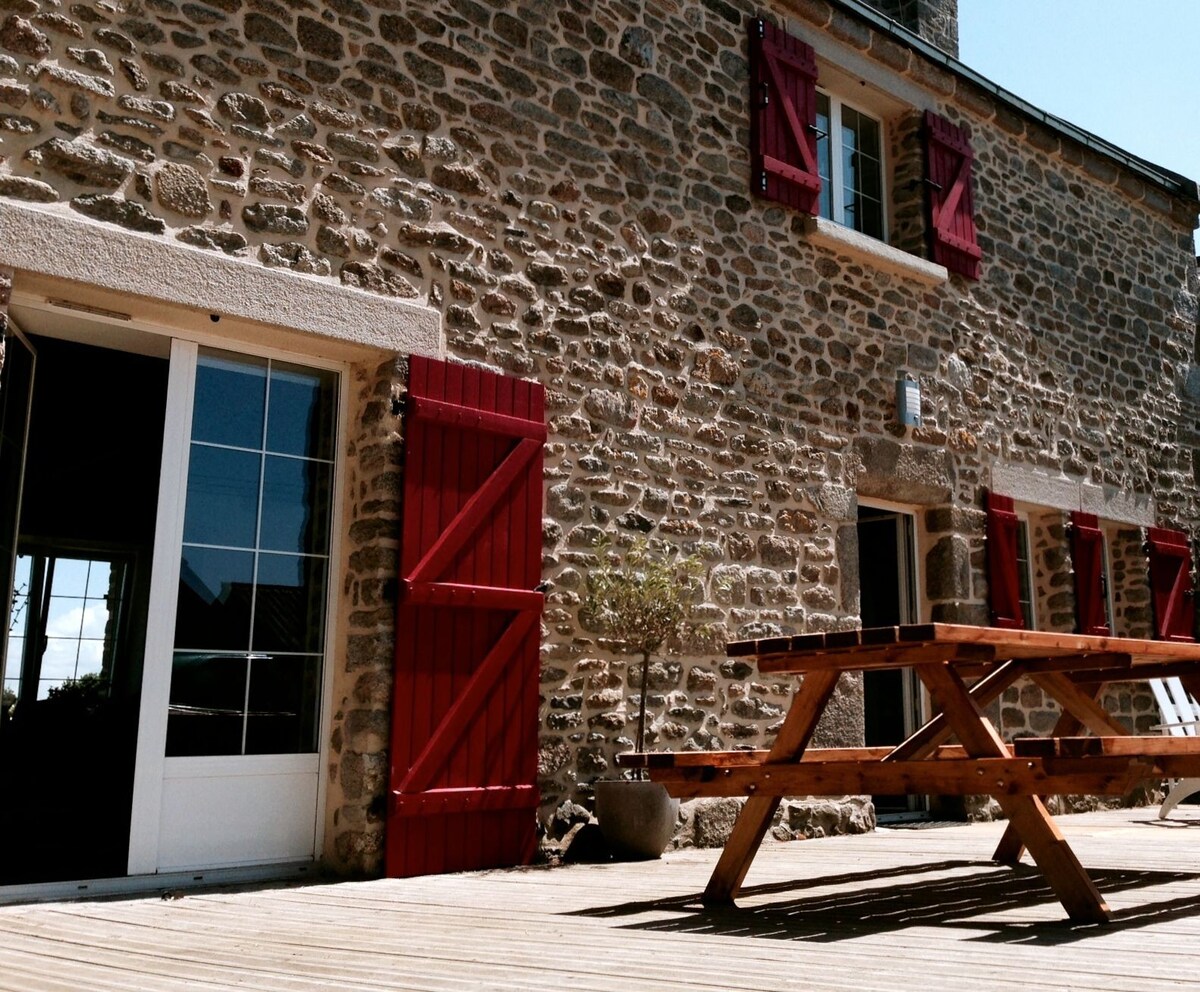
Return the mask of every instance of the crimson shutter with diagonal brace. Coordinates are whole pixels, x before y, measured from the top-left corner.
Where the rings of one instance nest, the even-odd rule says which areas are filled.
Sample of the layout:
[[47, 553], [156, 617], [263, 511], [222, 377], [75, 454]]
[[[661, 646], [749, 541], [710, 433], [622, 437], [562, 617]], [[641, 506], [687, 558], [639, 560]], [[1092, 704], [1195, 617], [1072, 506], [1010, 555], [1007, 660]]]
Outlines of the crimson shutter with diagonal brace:
[[990, 611], [992, 624], [997, 627], [1020, 630], [1026, 626], [1020, 602], [1020, 586], [1018, 568], [1018, 519], [1013, 498], [988, 492], [985, 499], [986, 513], [986, 540]]
[[762, 19], [752, 21], [750, 42], [752, 187], [755, 193], [810, 214], [818, 213], [821, 184], [816, 156], [816, 92], [817, 68], [813, 48]]
[[925, 113], [924, 132], [926, 147], [926, 175], [929, 236], [932, 248], [933, 260], [950, 270], [972, 279], [979, 279], [979, 262], [982, 254], [977, 242], [972, 185], [973, 152], [971, 147], [969, 129], [964, 126], [958, 127], [931, 111]]
[[1149, 559], [1149, 574], [1156, 625], [1156, 638], [1172, 641], [1193, 641], [1195, 620], [1193, 586], [1191, 574], [1192, 558], [1190, 544], [1184, 532], [1162, 528], [1148, 528], [1146, 549]]
[[1076, 613], [1079, 634], [1109, 636], [1111, 631], [1107, 616], [1104, 582], [1104, 540], [1096, 515], [1080, 512], [1071, 512], [1071, 549], [1074, 574]]
[[542, 450], [546, 435], [543, 386], [467, 366], [413, 356], [411, 362], [405, 433], [404, 491], [391, 741], [391, 785], [386, 837], [387, 875], [398, 877], [528, 863], [536, 847], [539, 618], [540, 614]]

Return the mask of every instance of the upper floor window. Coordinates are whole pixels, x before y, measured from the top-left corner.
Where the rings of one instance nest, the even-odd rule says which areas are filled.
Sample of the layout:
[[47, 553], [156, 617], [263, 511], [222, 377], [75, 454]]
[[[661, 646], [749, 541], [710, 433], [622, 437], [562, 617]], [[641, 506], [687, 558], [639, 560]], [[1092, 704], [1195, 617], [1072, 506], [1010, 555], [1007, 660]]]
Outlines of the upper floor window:
[[[902, 93], [890, 93], [869, 82], [873, 70], [864, 75], [817, 56], [813, 46], [764, 19], [756, 19], [750, 27], [750, 186], [757, 195], [818, 219], [804, 230], [834, 230], [838, 224], [905, 252], [925, 253], [939, 266], [970, 279], [979, 279], [982, 254], [975, 225], [972, 174], [974, 157], [969, 128], [927, 109], [922, 115], [912, 112], [927, 99], [916, 87], [901, 86]], [[897, 168], [913, 180], [888, 189], [885, 146], [898, 148]], [[891, 205], [904, 220], [890, 238], [887, 229]], [[921, 220], [917, 197], [924, 199], [924, 224]], [[839, 93], [852, 94], [854, 104], [842, 101]], [[901, 203], [888, 204], [900, 192]], [[919, 154], [924, 162], [908, 161]]]
[[816, 95], [817, 164], [821, 180], [819, 215], [880, 240], [885, 240], [882, 128], [880, 121], [820, 89]]

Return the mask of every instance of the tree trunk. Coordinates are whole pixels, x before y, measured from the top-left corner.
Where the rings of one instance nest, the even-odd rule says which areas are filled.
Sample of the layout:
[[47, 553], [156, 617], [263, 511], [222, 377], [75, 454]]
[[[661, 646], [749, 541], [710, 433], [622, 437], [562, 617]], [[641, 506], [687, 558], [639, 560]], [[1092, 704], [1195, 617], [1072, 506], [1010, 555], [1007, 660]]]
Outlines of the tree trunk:
[[[636, 741], [636, 751], [645, 752], [645, 728], [648, 681], [648, 670], [650, 655], [648, 651], [643, 653], [641, 665], [641, 681], [638, 726]], [[646, 770], [642, 768], [639, 772], [639, 778], [644, 779], [646, 775]]]

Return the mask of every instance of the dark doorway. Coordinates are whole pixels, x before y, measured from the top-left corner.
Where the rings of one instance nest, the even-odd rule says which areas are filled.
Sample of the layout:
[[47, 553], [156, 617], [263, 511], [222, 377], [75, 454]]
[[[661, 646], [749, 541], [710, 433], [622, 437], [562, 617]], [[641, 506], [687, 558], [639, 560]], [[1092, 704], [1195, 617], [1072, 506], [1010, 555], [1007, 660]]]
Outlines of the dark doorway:
[[0, 566], [14, 576], [11, 599], [5, 605], [4, 700], [0, 732], [0, 761], [6, 797], [0, 807], [0, 885], [123, 876], [127, 870], [130, 812], [151, 561], [157, 508], [168, 361], [44, 337], [30, 337], [37, 356], [21, 492], [0, 491], [0, 514], [11, 514], [18, 497], [20, 509], [14, 556], [11, 541]]
[[[912, 514], [860, 505], [857, 524], [859, 549], [860, 613], [863, 627], [892, 626], [916, 621], [914, 535], [914, 519]], [[901, 743], [916, 727], [919, 716], [919, 687], [911, 671], [890, 670], [864, 672], [865, 743], [869, 746], [887, 746]], [[878, 795], [873, 797], [878, 816], [913, 815], [925, 809], [924, 797]]]

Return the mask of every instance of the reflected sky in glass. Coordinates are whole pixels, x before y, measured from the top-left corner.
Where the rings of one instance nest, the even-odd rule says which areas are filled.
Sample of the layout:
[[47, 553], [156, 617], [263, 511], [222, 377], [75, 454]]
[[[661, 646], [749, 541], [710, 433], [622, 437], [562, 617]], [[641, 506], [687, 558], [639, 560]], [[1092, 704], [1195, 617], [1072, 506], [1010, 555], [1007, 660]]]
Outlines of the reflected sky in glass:
[[193, 440], [225, 445], [257, 449], [261, 448], [266, 394], [267, 360], [201, 349], [197, 368], [192, 431]]

